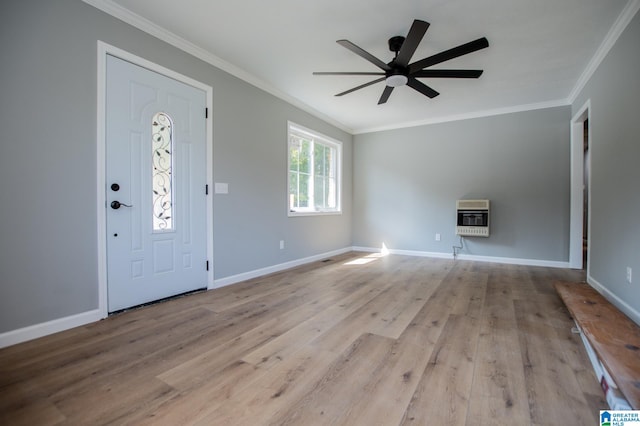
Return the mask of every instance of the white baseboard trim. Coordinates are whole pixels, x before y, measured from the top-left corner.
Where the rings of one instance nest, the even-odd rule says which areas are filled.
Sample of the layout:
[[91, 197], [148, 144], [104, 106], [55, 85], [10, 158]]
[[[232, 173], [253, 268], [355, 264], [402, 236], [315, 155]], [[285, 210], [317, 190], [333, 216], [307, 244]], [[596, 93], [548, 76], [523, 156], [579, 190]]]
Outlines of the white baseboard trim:
[[[94, 310], [42, 323], [29, 326], [11, 331], [0, 333], [0, 348], [6, 347], [34, 339], [98, 321], [106, 317], [99, 308]], [[252, 271], [236, 275], [215, 280], [213, 285], [207, 288], [212, 289], [221, 287], [287, 269], [348, 252], [353, 250], [350, 246], [345, 248], [324, 253]]]
[[633, 321], [640, 326], [640, 313], [625, 302], [603, 285], [591, 276], [589, 274], [587, 277], [587, 283], [589, 284], [601, 294], [609, 301], [621, 311], [625, 314]]
[[[458, 254], [456, 258], [460, 260], [465, 260], [519, 265], [532, 266], [552, 267], [557, 268], [569, 268], [569, 262], [532, 259], [485, 256], [481, 256], [465, 254]], [[453, 259], [453, 253], [416, 251], [412, 250], [386, 249], [389, 254], [425, 257], [430, 257], [446, 259]], [[381, 252], [382, 250], [378, 248], [366, 247], [359, 247], [353, 247], [353, 251], [376, 252]]]
[[487, 256], [479, 256], [463, 254], [458, 254], [457, 259], [486, 262], [521, 265], [528, 266], [536, 266], [558, 268], [570, 268], [569, 262], [533, 259], [499, 257]]
[[209, 290], [222, 287], [244, 281], [273, 273], [278, 272], [298, 266], [302, 265], [352, 251], [353, 251], [353, 247], [346, 247], [344, 248], [287, 262], [247, 272], [214, 280], [214, 284], [208, 287]]
[[409, 250], [391, 249], [384, 249], [369, 247], [356, 246], [352, 247], [353, 252], [354, 251], [370, 252], [375, 253], [380, 253], [384, 252], [390, 254], [403, 255], [421, 257], [427, 257], [447, 259], [453, 259], [452, 254], [448, 253], [436, 252], [430, 252]]
[[[94, 310], [14, 330], [0, 334], [0, 348], [9, 346], [101, 320], [106, 316], [99, 310]], [[379, 253], [383, 250], [379, 248], [354, 246], [319, 254], [239, 274], [214, 280], [213, 285], [209, 286], [208, 290], [222, 287], [295, 267], [352, 251]], [[456, 257], [463, 260], [550, 267], [569, 268], [569, 262], [546, 261], [542, 260], [469, 255], [461, 254]], [[587, 278], [600, 292], [609, 295], [608, 299], [615, 299], [619, 308], [640, 325], [640, 314], [610, 292], [604, 287], [591, 278]], [[387, 252], [391, 254], [448, 259], [454, 259], [451, 253], [417, 251], [411, 250], [387, 249]]]
[[97, 309], [66, 317], [57, 319], [43, 323], [33, 325], [19, 329], [6, 332], [0, 334], [0, 348], [6, 347], [69, 329], [98, 321], [103, 318], [101, 311]]

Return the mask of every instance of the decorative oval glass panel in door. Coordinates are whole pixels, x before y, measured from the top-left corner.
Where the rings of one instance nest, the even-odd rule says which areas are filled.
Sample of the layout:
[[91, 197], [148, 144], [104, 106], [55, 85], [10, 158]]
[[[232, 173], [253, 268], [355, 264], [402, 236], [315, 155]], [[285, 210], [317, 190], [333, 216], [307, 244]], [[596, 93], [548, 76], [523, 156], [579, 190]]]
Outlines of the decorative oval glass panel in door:
[[163, 112], [158, 112], [153, 116], [152, 125], [152, 173], [153, 209], [153, 232], [160, 232], [173, 230], [173, 180], [172, 176], [173, 162], [173, 123], [170, 116]]

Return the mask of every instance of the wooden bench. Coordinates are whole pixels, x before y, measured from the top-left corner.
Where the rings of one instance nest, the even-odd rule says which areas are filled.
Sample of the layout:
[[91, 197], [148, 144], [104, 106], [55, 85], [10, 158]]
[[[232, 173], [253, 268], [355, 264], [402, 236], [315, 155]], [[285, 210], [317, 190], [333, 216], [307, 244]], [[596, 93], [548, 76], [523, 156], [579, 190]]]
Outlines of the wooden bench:
[[622, 395], [634, 410], [640, 409], [640, 327], [619, 310], [594, 289], [586, 283], [562, 282], [555, 282], [554, 286], [584, 336], [590, 344], [599, 360], [614, 381]]

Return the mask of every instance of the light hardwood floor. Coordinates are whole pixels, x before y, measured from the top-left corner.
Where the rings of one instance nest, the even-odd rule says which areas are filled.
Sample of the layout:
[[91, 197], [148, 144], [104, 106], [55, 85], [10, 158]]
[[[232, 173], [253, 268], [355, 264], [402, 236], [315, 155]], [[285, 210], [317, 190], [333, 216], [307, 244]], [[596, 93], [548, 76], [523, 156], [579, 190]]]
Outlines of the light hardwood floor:
[[571, 333], [573, 321], [551, 285], [554, 280], [583, 280], [583, 274], [577, 271], [391, 255], [383, 257], [364, 253], [349, 253], [273, 275], [115, 315], [96, 323], [0, 350], [0, 425], [57, 425], [138, 424], [169, 425], [488, 425], [597, 424], [599, 410], [607, 407], [578, 336]]

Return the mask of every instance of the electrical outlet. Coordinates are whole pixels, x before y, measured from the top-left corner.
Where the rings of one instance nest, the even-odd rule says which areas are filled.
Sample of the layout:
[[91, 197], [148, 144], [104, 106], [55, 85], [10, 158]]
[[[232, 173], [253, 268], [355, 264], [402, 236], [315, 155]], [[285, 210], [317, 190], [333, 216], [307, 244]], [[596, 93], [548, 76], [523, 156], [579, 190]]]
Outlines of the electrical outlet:
[[285, 244], [284, 240], [280, 240], [280, 249], [283, 250], [285, 246]]
[[441, 235], [440, 233], [436, 233], [435, 236], [435, 241], [441, 241]]
[[626, 279], [629, 284], [633, 283], [632, 282], [632, 269], [631, 267], [627, 267], [626, 270]]

